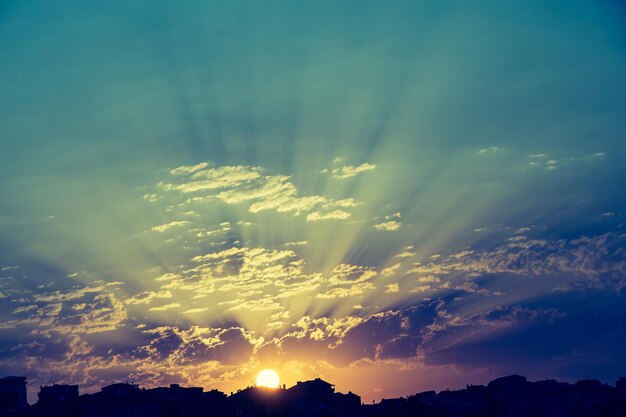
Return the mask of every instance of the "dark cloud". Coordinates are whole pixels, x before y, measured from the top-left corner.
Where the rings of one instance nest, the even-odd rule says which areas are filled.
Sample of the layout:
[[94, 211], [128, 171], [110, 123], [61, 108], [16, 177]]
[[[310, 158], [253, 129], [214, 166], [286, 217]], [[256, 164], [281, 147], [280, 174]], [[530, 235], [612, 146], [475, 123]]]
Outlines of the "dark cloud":
[[614, 233], [606, 233], [594, 236], [584, 236], [573, 239], [547, 239], [529, 238], [524, 235], [517, 235], [510, 238], [503, 244], [488, 250], [466, 250], [422, 264], [418, 262], [410, 272], [417, 274], [454, 275], [477, 276], [493, 274], [508, 274], [526, 277], [535, 276], [560, 276], [567, 275], [571, 277], [570, 282], [559, 287], [562, 291], [582, 286], [586, 288], [608, 286], [618, 291], [623, 288], [626, 269], [625, 249], [626, 245], [626, 234]]
[[148, 346], [144, 348], [140, 348], [139, 350], [146, 349], [155, 359], [162, 360], [166, 359], [180, 348], [183, 343], [182, 337], [172, 328], [166, 328], [160, 328], [155, 330], [155, 338], [149, 342]]
[[[432, 326], [444, 312], [442, 301], [431, 301], [399, 310], [389, 310], [361, 319], [354, 318], [343, 322], [326, 319], [310, 319], [299, 323], [299, 329], [282, 337], [279, 341], [278, 348], [285, 358], [300, 359], [323, 359], [337, 366], [345, 366], [362, 359], [376, 360], [395, 359], [406, 359], [417, 355], [417, 349], [429, 336], [432, 331]], [[270, 346], [264, 349], [275, 350]]]
[[406, 358], [416, 356], [418, 347], [430, 331], [429, 326], [434, 323], [443, 307], [443, 303], [433, 301], [396, 311], [389, 311], [371, 316], [358, 325], [348, 330], [331, 356], [340, 364], [346, 364], [361, 359], [383, 359]]
[[618, 353], [626, 347], [625, 313], [619, 297], [596, 294], [579, 294], [573, 297], [557, 294], [532, 306], [501, 307], [470, 316], [439, 333], [425, 347], [429, 350], [424, 363], [430, 365], [453, 364], [466, 371], [489, 367], [495, 375], [517, 372], [544, 377], [577, 378], [581, 375], [593, 375], [606, 381], [611, 381], [626, 371]]

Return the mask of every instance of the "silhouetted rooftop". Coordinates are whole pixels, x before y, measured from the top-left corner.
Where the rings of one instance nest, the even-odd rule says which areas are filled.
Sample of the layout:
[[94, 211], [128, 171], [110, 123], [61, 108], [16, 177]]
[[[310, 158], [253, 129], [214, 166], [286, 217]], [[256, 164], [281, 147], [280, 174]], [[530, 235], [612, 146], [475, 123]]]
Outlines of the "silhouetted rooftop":
[[4, 391], [0, 390], [0, 416], [23, 417], [272, 417], [446, 417], [454, 416], [523, 417], [550, 417], [579, 416], [608, 417], [615, 416], [614, 410], [626, 410], [626, 378], [620, 378], [614, 387], [595, 380], [583, 380], [573, 384], [551, 380], [528, 382], [524, 376], [512, 375], [493, 380], [487, 385], [469, 385], [463, 390], [426, 391], [403, 398], [389, 398], [370, 405], [362, 405], [359, 396], [351, 392], [344, 394], [335, 392], [335, 386], [319, 378], [308, 381], [300, 382], [288, 389], [280, 388], [248, 387], [229, 396], [217, 390], [205, 392], [202, 387], [182, 387], [176, 383], [166, 387], [142, 389], [136, 384], [118, 383], [106, 386], [98, 393], [79, 396], [78, 385], [54, 385], [41, 388], [38, 403], [29, 408], [25, 400], [26, 377], [5, 377], [0, 380], [6, 382]]

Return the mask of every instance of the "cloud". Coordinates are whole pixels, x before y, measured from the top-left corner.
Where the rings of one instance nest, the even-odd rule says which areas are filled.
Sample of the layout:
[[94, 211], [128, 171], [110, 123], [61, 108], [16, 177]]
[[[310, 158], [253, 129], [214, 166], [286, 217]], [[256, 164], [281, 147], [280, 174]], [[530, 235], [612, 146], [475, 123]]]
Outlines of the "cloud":
[[374, 225], [375, 230], [386, 231], [396, 231], [400, 228], [401, 224], [401, 223], [395, 220], [391, 220], [384, 222]]
[[[349, 366], [392, 364], [409, 368], [440, 360], [447, 350], [515, 332], [533, 323], [562, 320], [566, 314], [553, 308], [520, 304], [506, 305], [510, 298], [496, 296], [485, 277], [512, 274], [530, 278], [539, 275], [562, 274], [596, 286], [624, 278], [623, 250], [626, 235], [610, 234], [568, 240], [532, 239], [518, 233], [513, 238], [484, 249], [471, 248], [426, 258], [416, 263], [422, 247], [405, 246], [397, 259], [393, 250], [380, 267], [341, 262], [328, 272], [317, 272], [297, 252], [299, 246], [252, 247], [228, 242], [189, 256], [188, 263], [155, 277], [153, 284], [159, 288], [140, 292], [125, 299], [119, 296], [120, 284], [96, 283], [54, 291], [22, 297], [24, 301], [11, 306], [12, 317], [0, 326], [3, 332], [27, 329], [29, 361], [51, 369], [66, 369], [74, 378], [92, 381], [106, 380], [124, 369], [135, 369], [132, 378], [143, 383], [206, 381], [213, 387], [216, 380], [258, 361], [262, 355], [287, 362], [298, 359], [312, 363], [322, 361], [340, 369]], [[126, 332], [134, 332], [137, 345], [105, 354], [102, 346], [84, 335], [122, 328]], [[194, 329], [163, 325], [155, 329], [145, 315], [155, 317], [176, 316], [177, 320], [209, 323], [215, 317], [230, 317], [227, 325]], [[294, 312], [292, 304], [313, 299], [321, 308], [317, 310], [303, 308], [302, 313]], [[143, 326], [138, 326], [136, 310], [145, 310]], [[391, 299], [399, 305], [415, 304], [409, 308], [390, 307]], [[487, 309], [481, 302], [490, 296]], [[59, 344], [49, 348], [51, 340], [57, 340]], [[453, 357], [443, 363], [454, 366]], [[524, 233], [530, 230], [520, 228], [515, 232]], [[252, 318], [262, 324], [246, 322]]]
[[227, 234], [231, 229], [231, 222], [221, 222], [217, 227], [213, 228], [208, 228], [203, 230], [198, 228], [193, 230], [197, 238], [202, 238], [220, 236]]
[[0, 267], [0, 272], [5, 272], [18, 269], [19, 267], [20, 266], [11, 265], [10, 266], [6, 266]]
[[164, 326], [146, 332], [151, 333], [155, 336], [145, 348], [149, 355], [157, 359], [165, 360], [175, 366], [183, 366], [191, 364], [199, 364], [210, 361], [218, 362], [222, 365], [239, 364], [248, 361], [258, 341], [253, 334], [239, 327], [221, 328], [209, 328], [197, 326], [193, 326], [186, 330], [175, 327]]
[[173, 367], [182, 367], [209, 362], [216, 362], [220, 365], [240, 364], [248, 361], [258, 341], [253, 334], [239, 327], [221, 328], [215, 328], [195, 326], [185, 329], [173, 326], [162, 326], [143, 332], [151, 335], [151, 339], [148, 344], [137, 348], [136, 353], [145, 352], [159, 369], [168, 364]]
[[398, 271], [401, 266], [401, 263], [396, 263], [384, 269], [381, 272], [382, 275], [386, 277], [392, 276], [393, 275]]
[[157, 292], [153, 291], [147, 291], [135, 295], [125, 300], [125, 304], [147, 304], [151, 303], [154, 299], [164, 299], [174, 297], [170, 291], [161, 291]]
[[179, 303], [171, 303], [163, 305], [152, 307], [148, 310], [151, 311], [166, 311], [180, 307], [182, 305]]
[[532, 308], [525, 306], [513, 305], [515, 306], [499, 306], [492, 309], [475, 313], [465, 317], [455, 316], [449, 323], [450, 326], [466, 326], [478, 324], [484, 326], [501, 328], [508, 327], [521, 321], [536, 320], [543, 317], [553, 320], [562, 318], [566, 315], [554, 308]]
[[430, 285], [419, 285], [410, 289], [409, 292], [413, 294], [417, 293], [421, 293], [426, 292], [432, 289]]
[[209, 253], [205, 255], [199, 255], [191, 259], [195, 262], [200, 262], [216, 260], [221, 260], [229, 258], [243, 254], [247, 252], [249, 248], [230, 247], [232, 248], [227, 249], [217, 252]]
[[298, 358], [310, 363], [323, 358], [324, 360], [331, 359], [335, 354], [335, 349], [342, 341], [346, 334], [353, 328], [363, 322], [362, 318], [351, 316], [336, 318], [303, 316], [297, 322], [292, 324], [288, 332], [282, 336], [265, 342], [256, 352], [261, 354], [269, 348], [279, 348], [271, 355], [278, 355], [282, 359], [286, 361]]
[[252, 181], [262, 178], [262, 171], [260, 167], [240, 166], [222, 166], [220, 167], [205, 169], [197, 172], [191, 176], [191, 180], [180, 185], [178, 189], [184, 193], [207, 189], [209, 190], [220, 189], [248, 184]]
[[60, 315], [52, 326], [53, 330], [58, 332], [77, 333], [95, 333], [115, 330], [128, 318], [127, 313], [121, 301], [116, 298], [114, 294], [100, 294], [94, 297], [94, 302], [87, 305], [85, 309], [80, 314]]
[[146, 333], [153, 335], [153, 336], [147, 345], [138, 347], [138, 351], [144, 350], [152, 357], [158, 359], [166, 359], [171, 355], [178, 350], [180, 346], [184, 343], [183, 336], [178, 328], [167, 326], [162, 326], [154, 329], [143, 331]]
[[308, 214], [306, 219], [309, 221], [314, 221], [334, 219], [340, 220], [344, 220], [350, 217], [351, 215], [350, 213], [344, 210], [335, 210], [331, 211], [323, 212], [316, 211]]
[[335, 286], [356, 284], [368, 281], [372, 278], [377, 275], [377, 272], [372, 268], [357, 265], [345, 264], [339, 264], [332, 270], [331, 275], [328, 281], [330, 285]]
[[209, 163], [205, 162], [203, 162], [196, 165], [186, 166], [182, 166], [169, 170], [170, 174], [175, 176], [180, 175], [185, 175], [194, 173], [207, 167]]
[[74, 288], [67, 290], [61, 290], [50, 293], [45, 293], [34, 296], [33, 300], [39, 302], [70, 301], [80, 299], [86, 296], [97, 293], [101, 293], [111, 287], [115, 287], [120, 285], [120, 282], [109, 282], [109, 283], [93, 286], [83, 286]]
[[342, 298], [353, 297], [361, 295], [365, 293], [366, 291], [375, 289], [374, 285], [369, 282], [362, 282], [354, 284], [348, 287], [339, 287], [330, 289], [325, 292], [316, 294], [314, 298], [325, 299]]
[[395, 283], [391, 284], [386, 285], [386, 288], [385, 293], [397, 293], [400, 291], [399, 284]]
[[589, 163], [594, 162], [606, 156], [606, 152], [597, 152], [583, 156], [569, 156], [557, 158], [551, 158], [545, 153], [530, 154], [526, 156], [529, 159], [528, 166], [533, 167], [542, 168], [548, 171], [553, 171], [560, 167], [574, 164]]
[[[71, 288], [39, 294], [34, 294], [27, 290], [12, 294], [12, 300], [15, 306], [12, 311], [13, 318], [5, 320], [1, 328], [6, 329], [19, 328], [33, 335], [44, 335], [48, 337], [54, 334], [82, 334], [103, 332], [113, 330], [123, 325], [127, 318], [127, 312], [123, 304], [114, 293], [121, 282], [112, 282], [105, 284], [99, 284], [88, 286], [75, 286]], [[55, 285], [51, 282], [49, 286]]]
[[188, 221], [171, 221], [173, 222], [152, 227], [152, 231], [155, 231], [161, 233], [166, 231], [174, 227], [178, 227], [190, 224], [190, 222]]
[[414, 256], [415, 256], [414, 249], [415, 248], [411, 245], [404, 248], [403, 251], [395, 255], [395, 257], [400, 258], [410, 258]]
[[331, 353], [331, 360], [338, 364], [348, 364], [355, 361], [364, 359], [377, 360], [382, 360], [394, 358], [406, 358], [416, 356], [418, 347], [429, 338], [432, 331], [431, 326], [440, 318], [444, 305], [441, 301], [433, 301], [424, 303], [401, 310], [390, 310], [374, 314], [350, 328], [336, 345], [335, 351]]
[[142, 197], [146, 200], [152, 203], [158, 201], [158, 195], [153, 193], [149, 193], [151, 194], [146, 194]]
[[209, 309], [206, 307], [202, 307], [200, 308], [194, 308], [183, 311], [183, 314], [192, 314], [201, 313], [206, 311]]
[[99, 349], [75, 333], [52, 339], [40, 339], [27, 343], [20, 343], [14, 347], [13, 356], [8, 360], [0, 356], [0, 369], [18, 369], [13, 361], [18, 360], [20, 370], [29, 374], [29, 380], [33, 386], [43, 385], [52, 379], [81, 384], [81, 392], [88, 392], [117, 380], [132, 379], [143, 386], [152, 386], [175, 382], [187, 385], [213, 385], [222, 373], [227, 373], [236, 367], [243, 369], [261, 340], [253, 334], [237, 326], [218, 328], [194, 326], [182, 328], [171, 325], [142, 330], [143, 342], [134, 347], [116, 351]]
[[[375, 164], [368, 163], [364, 163], [357, 166], [348, 165], [340, 167], [335, 168], [330, 171], [333, 177], [337, 179], [345, 179], [353, 177], [361, 173], [373, 170], [377, 167]], [[326, 172], [327, 170], [321, 171]], [[341, 162], [340, 160], [336, 162]]]
[[466, 250], [436, 259], [428, 263], [416, 263], [408, 272], [424, 275], [441, 275], [460, 273], [477, 275], [488, 274], [511, 274], [528, 276], [568, 274], [573, 282], [583, 276], [585, 285], [593, 287], [609, 285], [616, 288], [623, 281], [626, 270], [626, 262], [623, 256], [623, 248], [626, 243], [626, 234], [606, 233], [606, 234], [569, 240], [565, 239], [544, 240], [540, 239], [530, 239], [522, 235], [518, 235], [510, 239], [504, 244], [489, 250], [480, 251]]
[[[487, 341], [496, 334], [501, 335], [512, 329], [523, 329], [532, 323], [561, 321], [566, 315], [553, 308], [533, 308], [521, 305], [501, 306], [474, 311], [465, 314], [451, 311], [449, 305], [442, 300], [426, 300], [412, 306], [400, 309], [391, 309], [372, 314], [364, 318], [349, 316], [339, 319], [325, 317], [315, 318], [306, 315], [292, 325], [290, 331], [278, 339], [266, 341], [265, 345], [278, 346], [281, 357], [285, 360], [301, 358], [311, 362], [321, 359], [337, 367], [344, 367], [363, 361], [370, 363], [395, 363], [406, 367], [420, 366], [433, 355], [455, 346], [462, 346], [472, 341], [481, 340]], [[447, 363], [454, 366], [454, 357]]]
[[418, 282], [423, 283], [437, 283], [441, 281], [437, 276], [431, 275], [425, 275], [427, 276], [422, 276], [418, 278]]
[[[545, 331], [546, 327], [552, 327], [552, 331], [570, 333], [572, 324], [569, 322], [568, 315], [554, 308], [548, 307], [530, 307], [522, 305], [510, 305], [491, 308], [465, 315], [447, 312], [438, 322], [428, 342], [423, 346], [426, 363], [454, 363], [479, 367], [487, 364], [491, 367], [511, 365], [517, 358], [511, 356], [511, 352], [515, 350], [515, 356], [519, 357], [525, 349], [533, 356], [540, 355], [542, 351], [547, 352], [553, 351], [555, 343], [547, 340], [552, 337]], [[468, 359], [467, 356], [485, 356], [482, 360]], [[559, 352], [560, 355], [567, 355], [571, 352]], [[572, 342], [571, 336], [566, 338], [570, 340], [567, 344]], [[540, 366], [545, 367], [545, 361]], [[519, 350], [513, 346], [519, 346]]]
[[[186, 268], [176, 274], [170, 273], [156, 278], [162, 292], [173, 291], [181, 292], [181, 296], [188, 297], [184, 292], [191, 292], [191, 300], [199, 299], [218, 292], [220, 301], [217, 305], [224, 312], [285, 310], [283, 304], [296, 295], [308, 293], [316, 290], [324, 282], [320, 273], [306, 273], [303, 260], [291, 249], [274, 249], [241, 247], [233, 246], [217, 251], [195, 256], [191, 260], [195, 265]], [[204, 306], [188, 305], [187, 313], [199, 313]]]
[[296, 216], [306, 215], [306, 221], [315, 221], [335, 219], [343, 220], [351, 216], [350, 209], [362, 204], [350, 198], [334, 200], [320, 195], [299, 196], [297, 188], [289, 176], [279, 175], [266, 175], [261, 167], [249, 166], [227, 166], [211, 167], [207, 165], [200, 168], [179, 167], [172, 170], [179, 181], [177, 183], [159, 182], [158, 187], [166, 191], [177, 191], [183, 194], [202, 193], [202, 197], [194, 197], [186, 202], [190, 203], [202, 199], [216, 199], [230, 205], [248, 203], [248, 212], [255, 213], [268, 210], [273, 210], [279, 213], [290, 213]]
[[284, 246], [288, 247], [299, 246], [303, 246], [308, 244], [309, 242], [305, 240], [306, 241], [294, 241], [285, 243]]
[[272, 311], [283, 310], [283, 307], [271, 296], [264, 296], [266, 297], [244, 301], [229, 303], [234, 305], [225, 311], [250, 311], [263, 312]]
[[253, 335], [241, 328], [216, 329], [204, 328], [195, 326], [187, 331], [178, 331], [181, 338], [181, 342], [176, 351], [172, 352], [171, 356], [174, 362], [183, 365], [191, 363], [201, 363], [209, 361], [216, 361], [223, 365], [238, 364], [247, 362], [254, 349], [255, 343], [255, 339]]
[[489, 147], [483, 148], [478, 151], [477, 152], [478, 155], [490, 154], [494, 154], [501, 150], [502, 149], [496, 146], [491, 146]]
[[122, 302], [113, 294], [106, 293], [92, 294], [79, 303], [67, 299], [62, 302], [40, 305], [35, 310], [26, 309], [30, 314], [28, 318], [18, 321], [19, 327], [26, 328], [33, 326], [32, 334], [47, 334], [58, 333], [67, 334], [96, 333], [114, 330], [126, 321], [127, 313]]

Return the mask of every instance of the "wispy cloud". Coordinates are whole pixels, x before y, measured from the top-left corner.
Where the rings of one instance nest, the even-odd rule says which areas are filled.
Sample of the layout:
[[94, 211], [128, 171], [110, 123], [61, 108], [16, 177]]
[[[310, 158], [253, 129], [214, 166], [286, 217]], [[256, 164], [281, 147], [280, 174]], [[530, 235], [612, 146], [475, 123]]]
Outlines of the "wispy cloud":
[[[299, 196], [297, 188], [291, 181], [290, 177], [281, 175], [266, 175], [261, 167], [247, 166], [222, 166], [209, 168], [208, 164], [199, 168], [179, 167], [172, 170], [180, 181], [176, 183], [164, 182], [159, 183], [159, 188], [166, 191], [177, 191], [183, 194], [200, 194], [202, 199], [216, 199], [230, 205], [247, 203], [249, 212], [254, 213], [269, 210], [274, 210], [280, 213], [291, 213], [296, 216], [306, 214], [306, 221], [314, 221], [334, 219], [342, 220], [351, 216], [350, 209], [362, 204], [350, 198], [336, 200], [319, 195]], [[195, 196], [190, 202], [197, 201]]]
[[374, 229], [382, 231], [397, 231], [401, 226], [400, 220], [402, 216], [400, 212], [390, 215], [386, 215], [384, 218], [385, 221], [374, 225]]
[[390, 220], [374, 225], [375, 230], [386, 231], [396, 231], [400, 228], [401, 224], [401, 223], [395, 220]]
[[483, 148], [479, 150], [476, 153], [479, 155], [492, 154], [494, 154], [500, 151], [502, 149], [499, 147], [495, 146], [491, 146], [489, 147]]
[[569, 274], [573, 282], [577, 276], [587, 278], [579, 283], [589, 286], [619, 286], [626, 270], [626, 263], [620, 255], [626, 238], [624, 234], [607, 233], [602, 235], [569, 240], [561, 239], [552, 240], [538, 239], [530, 239], [522, 235], [517, 235], [511, 238], [504, 244], [491, 250], [484, 251], [466, 250], [444, 257], [435, 259], [428, 263], [416, 263], [409, 272], [427, 275], [436, 275], [457, 273], [474, 274], [512, 274], [529, 276]]
[[331, 288], [324, 292], [317, 293], [314, 297], [322, 299], [345, 298], [359, 296], [370, 290], [374, 290], [375, 286], [369, 282], [361, 282], [348, 286]]
[[329, 171], [328, 169], [323, 170], [320, 172], [325, 173], [330, 172], [332, 176], [337, 179], [345, 179], [357, 176], [358, 174], [376, 169], [377, 165], [370, 163], [363, 163], [357, 166], [347, 165], [339, 167], [334, 168]]
[[123, 301], [127, 304], [147, 304], [151, 303], [154, 299], [165, 299], [174, 297], [170, 291], [161, 291], [157, 292], [153, 291], [147, 291], [135, 295]]
[[391, 284], [387, 284], [385, 288], [386, 288], [385, 292], [388, 293], [397, 293], [400, 291], [399, 284], [395, 283]]
[[180, 166], [169, 171], [171, 175], [177, 176], [178, 175], [185, 175], [192, 174], [200, 170], [207, 168], [210, 165], [206, 162], [201, 162], [201, 163], [194, 165], [184, 166]]
[[18, 317], [7, 322], [12, 327], [19, 326], [23, 329], [31, 328], [31, 334], [39, 334], [48, 335], [53, 333], [62, 334], [76, 334], [104, 332], [116, 329], [127, 319], [127, 313], [124, 305], [112, 291], [121, 283], [114, 281], [113, 283], [93, 286], [83, 286], [65, 290], [60, 290], [50, 293], [37, 295], [16, 300], [21, 306], [16, 307], [12, 313]]
[[179, 303], [170, 303], [164, 305], [152, 307], [148, 310], [151, 311], [166, 311], [174, 309], [179, 307], [182, 305]]
[[190, 224], [190, 222], [188, 221], [171, 221], [173, 222], [152, 227], [152, 231], [162, 233], [172, 228], [177, 227], [184, 226]]
[[590, 163], [600, 160], [606, 156], [606, 152], [597, 152], [582, 156], [565, 156], [556, 158], [544, 153], [527, 154], [528, 161], [528, 166], [538, 168], [542, 168], [548, 171], [552, 171], [561, 167], [565, 167], [573, 164]]

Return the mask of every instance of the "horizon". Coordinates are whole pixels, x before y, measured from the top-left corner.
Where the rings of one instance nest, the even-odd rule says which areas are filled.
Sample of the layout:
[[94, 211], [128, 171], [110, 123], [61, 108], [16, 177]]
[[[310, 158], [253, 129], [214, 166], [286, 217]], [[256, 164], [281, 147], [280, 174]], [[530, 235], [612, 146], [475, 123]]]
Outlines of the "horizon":
[[[254, 383], [230, 392], [222, 391], [216, 388], [192, 385], [188, 386], [184, 386], [176, 383], [172, 383], [167, 386], [142, 386], [129, 380], [112, 382], [102, 386], [97, 391], [81, 392], [79, 384], [79, 396], [90, 395], [102, 392], [102, 389], [108, 387], [116, 385], [129, 385], [134, 386], [141, 391], [147, 391], [162, 388], [202, 388], [204, 393], [215, 391], [221, 392], [229, 397], [251, 388], [256, 388], [269, 391], [286, 391], [303, 383], [320, 380], [336, 387], [332, 382], [317, 377], [309, 380], [297, 381], [290, 385], [282, 383], [276, 387], [259, 386]], [[530, 380], [522, 375], [513, 374], [511, 375], [503, 375], [493, 379], [485, 383], [477, 384], [466, 383], [464, 387], [455, 388], [449, 387], [441, 389], [429, 389], [422, 391], [416, 391], [403, 396], [388, 398], [373, 399], [370, 401], [364, 401], [362, 397], [356, 392], [350, 390], [342, 391], [335, 388], [335, 392], [344, 394], [351, 393], [358, 395], [361, 399], [362, 405], [375, 404], [380, 404], [384, 399], [407, 398], [410, 396], [432, 391], [439, 393], [449, 391], [460, 391], [465, 390], [471, 387], [484, 387], [489, 385], [488, 383], [512, 377], [522, 377], [529, 383], [533, 383], [551, 381], [573, 385], [580, 382], [589, 381], [597, 381], [608, 387], [615, 388], [620, 379], [625, 379], [626, 377], [620, 377], [615, 381], [609, 383], [592, 378], [581, 379], [576, 381], [565, 381], [552, 379], [536, 380]], [[63, 384], [52, 383], [40, 386], [39, 391], [43, 388], [55, 386], [68, 386], [77, 384]], [[31, 398], [32, 391], [27, 391], [29, 406], [34, 404], [39, 400], [36, 398]], [[0, 376], [0, 378], [22, 378], [23, 376]], [[26, 382], [28, 387], [28, 378]]]
[[400, 397], [410, 391], [482, 384], [500, 375], [521, 374], [533, 380], [573, 381], [591, 378], [611, 384], [626, 372], [626, 192], [626, 55], [624, 9], [620, 2], [557, 1], [512, 6], [496, 0], [472, 4], [462, 1], [325, 1], [297, 4], [285, 0], [193, 2], [180, 5], [162, 0], [89, 4], [76, 0], [49, 2], [7, 0], [0, 4], [0, 207], [0, 375], [27, 375], [36, 387], [54, 381], [90, 390], [107, 381], [129, 378], [142, 386], [181, 385], [211, 386], [228, 393], [254, 379], [261, 369], [273, 369], [286, 384], [318, 377], [358, 393], [366, 400]]

